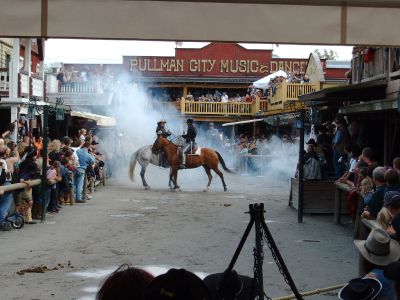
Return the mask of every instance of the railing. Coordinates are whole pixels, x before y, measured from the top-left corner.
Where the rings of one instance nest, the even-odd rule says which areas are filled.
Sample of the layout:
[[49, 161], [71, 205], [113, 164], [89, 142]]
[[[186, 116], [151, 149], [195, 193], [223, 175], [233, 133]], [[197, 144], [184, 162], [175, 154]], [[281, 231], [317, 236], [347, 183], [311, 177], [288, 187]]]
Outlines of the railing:
[[29, 96], [30, 88], [30, 82], [29, 75], [24, 73], [19, 73], [19, 84], [20, 84], [19, 88], [19, 92], [20, 96]]
[[180, 111], [182, 115], [188, 114], [191, 115], [231, 115], [244, 116], [261, 115], [270, 113], [272, 111], [285, 109], [289, 107], [298, 107], [291, 105], [286, 105], [288, 102], [292, 103], [298, 101], [298, 97], [301, 95], [314, 92], [320, 89], [319, 84], [313, 84], [307, 83], [303, 84], [291, 83], [283, 83], [277, 87], [275, 92], [276, 93], [267, 100], [258, 98], [249, 103], [243, 102], [228, 102], [224, 103], [220, 102], [194, 101], [190, 101], [182, 99], [180, 102], [156, 102], [156, 101], [148, 103], [149, 108], [157, 111], [168, 112], [174, 112], [174, 103]]
[[74, 93], [93, 94], [97, 93], [100, 91], [97, 87], [97, 83], [87, 82], [79, 82], [75, 83], [65, 83], [60, 85], [60, 93], [64, 93], [68, 94], [69, 93]]
[[31, 95], [34, 96], [41, 98], [44, 98], [44, 81], [41, 79], [33, 77], [31, 77], [31, 85], [32, 89], [31, 91]]
[[224, 103], [220, 102], [187, 101], [183, 100], [185, 101], [181, 101], [181, 113], [186, 114], [193, 114], [216, 115], [253, 115], [253, 103], [229, 102]]
[[319, 85], [307, 83], [302, 84], [298, 83], [282, 83], [276, 87], [275, 93], [270, 97], [270, 109], [283, 109], [286, 101], [294, 100], [298, 100], [298, 97], [302, 95], [314, 92], [319, 90]]
[[266, 112], [268, 109], [268, 100], [260, 100], [260, 105], [259, 110], [262, 112]]
[[9, 70], [6, 68], [0, 68], [0, 94], [8, 93], [9, 89]]
[[147, 108], [154, 111], [162, 113], [171, 113], [175, 114], [179, 112], [180, 108], [180, 103], [176, 101], [148, 101], [146, 104]]
[[[372, 50], [367, 54], [368, 49], [365, 49], [353, 58], [352, 65], [352, 83], [359, 83], [370, 80], [384, 78], [386, 75], [388, 64], [389, 52], [384, 49], [386, 48], [376, 48]], [[371, 55], [373, 57], [370, 61]], [[398, 58], [394, 58], [395, 60]]]

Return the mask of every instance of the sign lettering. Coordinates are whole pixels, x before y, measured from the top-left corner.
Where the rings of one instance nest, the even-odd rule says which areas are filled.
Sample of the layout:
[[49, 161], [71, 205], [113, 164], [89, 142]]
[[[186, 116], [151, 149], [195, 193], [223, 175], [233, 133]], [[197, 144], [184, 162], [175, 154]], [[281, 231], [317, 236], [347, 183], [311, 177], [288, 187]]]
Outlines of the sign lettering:
[[281, 59], [277, 60], [266, 61], [238, 59], [192, 59], [188, 60], [184, 59], [168, 58], [156, 58], [134, 57], [129, 60], [129, 70], [132, 72], [137, 71], [151, 73], [182, 73], [205, 74], [209, 73], [216, 74], [222, 74], [243, 75], [247, 74], [252, 75], [259, 75], [273, 73], [282, 70], [289, 73], [304, 73], [307, 63], [306, 61], [284, 60]]

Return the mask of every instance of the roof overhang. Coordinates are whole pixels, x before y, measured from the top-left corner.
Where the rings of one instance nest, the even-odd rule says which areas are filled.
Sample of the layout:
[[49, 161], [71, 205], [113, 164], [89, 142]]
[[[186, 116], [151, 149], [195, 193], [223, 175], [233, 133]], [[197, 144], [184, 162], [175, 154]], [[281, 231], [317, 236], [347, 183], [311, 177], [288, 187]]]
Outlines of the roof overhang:
[[398, 110], [396, 111], [400, 112], [400, 99], [394, 99], [392, 100], [379, 100], [362, 103], [349, 105], [344, 107], [341, 107], [339, 110], [340, 113], [345, 114], [351, 114], [362, 113], [369, 112], [367, 113], [378, 112], [393, 110]]
[[[201, 0], [172, 1], [100, 0], [3, 0], [1, 4], [0, 17], [0, 36], [11, 37], [76, 38], [107, 39], [129, 39], [146, 40], [248, 42], [310, 44], [373, 45], [400, 45], [400, 36], [397, 31], [400, 26], [400, 0], [257, 0], [221, 0], [217, 1]], [[301, 31], [296, 29], [301, 23]]]
[[383, 99], [386, 97], [387, 80], [379, 80], [377, 81], [372, 81], [363, 83], [344, 86], [334, 87], [323, 89], [319, 91], [312, 93], [299, 96], [299, 100], [306, 103], [308, 105], [319, 105], [324, 104], [340, 105], [344, 101], [352, 102], [369, 101]]
[[70, 114], [71, 116], [84, 118], [96, 121], [96, 123], [98, 126], [102, 126], [107, 127], [114, 126], [117, 124], [115, 118], [96, 114], [71, 110]]

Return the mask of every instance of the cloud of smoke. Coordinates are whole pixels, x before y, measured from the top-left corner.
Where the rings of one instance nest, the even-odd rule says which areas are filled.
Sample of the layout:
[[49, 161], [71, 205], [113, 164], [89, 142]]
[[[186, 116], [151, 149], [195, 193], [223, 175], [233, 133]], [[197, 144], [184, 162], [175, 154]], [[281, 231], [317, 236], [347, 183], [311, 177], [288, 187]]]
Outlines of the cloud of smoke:
[[[110, 139], [111, 144], [120, 143], [121, 156], [125, 162], [121, 165], [126, 167], [129, 163], [129, 159], [132, 153], [142, 146], [151, 145], [156, 139], [156, 127], [159, 120], [164, 118], [167, 122], [167, 127], [173, 134], [174, 138], [186, 130], [186, 117], [181, 115], [179, 110], [174, 106], [175, 102], [165, 102], [150, 96], [143, 86], [130, 83], [128, 84], [121, 84], [115, 90], [117, 100], [114, 104], [112, 114], [116, 117], [120, 134], [119, 141], [114, 138]], [[220, 124], [214, 124], [218, 131], [210, 131], [208, 122], [199, 122], [195, 124], [198, 130], [197, 141], [198, 146], [212, 148], [220, 153], [229, 168], [237, 171], [237, 176], [247, 175], [254, 176], [263, 176], [270, 180], [286, 182], [294, 175], [298, 158], [298, 143], [284, 142], [277, 136], [271, 136], [265, 144], [257, 142], [257, 151], [255, 155], [246, 158], [239, 153], [237, 142], [230, 134], [231, 130], [224, 130], [225, 136]], [[155, 172], [149, 169], [145, 177], [154, 183], [154, 175], [159, 182], [163, 175], [162, 182], [167, 181], [168, 173]], [[191, 175], [184, 178], [186, 182], [192, 178], [193, 186], [199, 185], [197, 175], [204, 173], [202, 177], [207, 178], [202, 167], [200, 171], [184, 171]], [[117, 175], [126, 182], [126, 172], [118, 172]], [[140, 167], [138, 166], [135, 173], [139, 172]], [[121, 79], [118, 82], [129, 82]], [[193, 178], [191, 174], [196, 174]]]

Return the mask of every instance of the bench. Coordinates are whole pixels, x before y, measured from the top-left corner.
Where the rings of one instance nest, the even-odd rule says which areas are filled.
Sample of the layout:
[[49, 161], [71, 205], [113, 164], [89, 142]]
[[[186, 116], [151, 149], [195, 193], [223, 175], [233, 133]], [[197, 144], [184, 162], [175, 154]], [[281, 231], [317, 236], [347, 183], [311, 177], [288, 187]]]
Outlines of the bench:
[[[303, 213], [320, 214], [333, 214], [335, 206], [334, 201], [335, 187], [332, 180], [305, 180], [303, 183], [303, 188], [304, 192], [303, 199]], [[298, 209], [298, 178], [291, 178], [291, 188], [289, 200], [289, 206]], [[345, 213], [347, 206], [343, 204], [343, 213]]]

